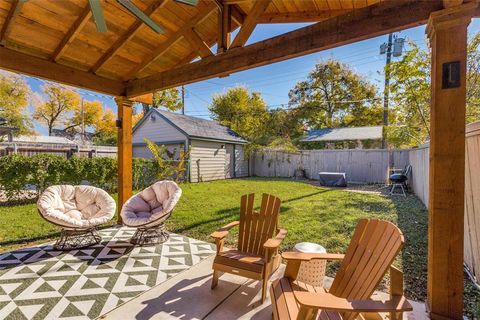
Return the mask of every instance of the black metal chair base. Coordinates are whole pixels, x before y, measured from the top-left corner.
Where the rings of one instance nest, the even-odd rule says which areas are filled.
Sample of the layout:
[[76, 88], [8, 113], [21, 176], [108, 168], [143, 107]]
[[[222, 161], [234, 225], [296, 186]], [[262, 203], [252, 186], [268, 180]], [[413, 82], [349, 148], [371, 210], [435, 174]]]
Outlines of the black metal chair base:
[[164, 224], [149, 228], [138, 228], [134, 235], [132, 237], [130, 241], [132, 244], [141, 246], [148, 245], [152, 245], [165, 242], [169, 239], [169, 233], [167, 232]]
[[101, 242], [101, 237], [98, 232], [96, 228], [91, 228], [89, 229], [62, 229], [60, 237], [53, 246], [54, 250], [60, 250], [64, 251], [69, 250], [79, 249], [91, 246], [97, 244]]

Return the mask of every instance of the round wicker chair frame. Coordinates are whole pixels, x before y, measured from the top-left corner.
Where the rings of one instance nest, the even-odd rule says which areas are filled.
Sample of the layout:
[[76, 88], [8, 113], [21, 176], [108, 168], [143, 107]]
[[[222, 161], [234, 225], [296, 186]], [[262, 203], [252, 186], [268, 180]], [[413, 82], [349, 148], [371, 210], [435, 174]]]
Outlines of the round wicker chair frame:
[[60, 238], [54, 243], [53, 248], [56, 250], [65, 251], [84, 248], [100, 243], [102, 238], [98, 232], [97, 227], [95, 226], [87, 228], [75, 228], [52, 221], [46, 218], [41, 214], [40, 210], [36, 209], [41, 217], [48, 222], [58, 226], [62, 228], [60, 234]]

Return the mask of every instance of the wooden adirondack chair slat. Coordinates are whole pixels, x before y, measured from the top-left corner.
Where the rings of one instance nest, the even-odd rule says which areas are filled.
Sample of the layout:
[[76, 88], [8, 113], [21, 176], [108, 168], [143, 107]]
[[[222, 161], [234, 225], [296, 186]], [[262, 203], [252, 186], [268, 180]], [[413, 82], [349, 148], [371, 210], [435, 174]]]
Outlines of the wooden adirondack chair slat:
[[[337, 309], [339, 299], [358, 300], [368, 304], [370, 298], [388, 270], [395, 274], [391, 277], [391, 298], [400, 299], [407, 304], [400, 307], [395, 304], [385, 310], [396, 318], [400, 318], [403, 311], [411, 309], [411, 307], [402, 295], [403, 291], [403, 276], [401, 272], [391, 266], [402, 247], [404, 242], [404, 238], [400, 230], [394, 225], [387, 221], [363, 219], [359, 221], [355, 230], [350, 244], [330, 289], [323, 297], [317, 308], [322, 308], [331, 301]], [[276, 281], [272, 285], [271, 293], [274, 304], [274, 318], [277, 313], [277, 319], [296, 319], [296, 317], [315, 316], [314, 299], [318, 296], [311, 296], [299, 293], [297, 298], [294, 293], [302, 290], [297, 290], [293, 287], [298, 286], [299, 282], [295, 280], [297, 274], [300, 261], [294, 259], [306, 259], [305, 254], [301, 256], [293, 253], [284, 256], [288, 261], [286, 273], [289, 276]], [[347, 311], [341, 312], [322, 310], [317, 314], [315, 319], [330, 320], [365, 318], [364, 314], [360, 315], [359, 312], [355, 312], [355, 304]], [[309, 292], [317, 292], [319, 289], [306, 286], [302, 286]], [[368, 319], [379, 319], [380, 315], [369, 313]], [[289, 307], [284, 307], [280, 303], [285, 303]], [[285, 283], [291, 283], [290, 289]], [[296, 303], [296, 307], [292, 304], [292, 300]], [[305, 301], [306, 305], [301, 305], [302, 301]]]
[[[352, 273], [348, 276], [351, 281], [343, 281], [346, 285], [342, 292], [335, 292], [335, 294], [342, 297], [363, 298], [363, 296], [358, 294], [362, 289], [362, 287], [368, 287], [367, 277], [372, 276], [375, 266], [378, 265], [379, 254], [376, 249], [380, 246], [383, 247], [385, 242], [392, 236], [394, 230], [393, 227], [382, 228], [380, 231], [378, 227], [375, 230], [367, 247], [361, 258], [361, 261], [358, 263], [356, 268], [351, 268]], [[357, 284], [361, 282], [361, 286]]]
[[[272, 238], [277, 231], [277, 237], [283, 238], [286, 234], [286, 230], [277, 230], [281, 200], [273, 195], [263, 194], [260, 211], [258, 212], [253, 209], [254, 205], [254, 194], [249, 194], [241, 197], [240, 206], [239, 234], [238, 241], [237, 250], [219, 251], [215, 257], [213, 266], [214, 272], [212, 282], [212, 288], [216, 287], [218, 280], [219, 272], [228, 272], [254, 279], [260, 279], [263, 281], [262, 286], [262, 302], [265, 298], [267, 281], [270, 276], [278, 267], [280, 263], [280, 257], [278, 254], [278, 240], [270, 243], [268, 247], [269, 252], [265, 247], [267, 240]], [[221, 248], [223, 239], [216, 239], [217, 248]]]
[[378, 222], [374, 221], [369, 223], [363, 228], [358, 231], [361, 233], [358, 242], [350, 244], [345, 255], [345, 262], [342, 262], [341, 267], [334, 280], [331, 287], [330, 292], [338, 296], [341, 296], [349, 280], [353, 274], [361, 259], [364, 253], [367, 248], [367, 245], [371, 238], [373, 237], [375, 228]]

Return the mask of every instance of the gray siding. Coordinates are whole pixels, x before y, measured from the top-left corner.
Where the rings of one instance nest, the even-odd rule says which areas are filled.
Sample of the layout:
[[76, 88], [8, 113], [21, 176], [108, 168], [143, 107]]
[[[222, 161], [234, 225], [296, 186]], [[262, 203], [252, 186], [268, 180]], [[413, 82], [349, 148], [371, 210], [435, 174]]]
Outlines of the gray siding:
[[[150, 158], [153, 156], [152, 155], [149, 149], [145, 146], [134, 146], [133, 149], [133, 157], [144, 158]], [[177, 144], [173, 144], [175, 145], [167, 145], [167, 149], [171, 152], [176, 149], [175, 159], [178, 159], [180, 151], [183, 150], [183, 145]]]
[[225, 179], [225, 161], [226, 149], [221, 147], [222, 145], [226, 146], [226, 143], [204, 141], [198, 140], [191, 140], [191, 160], [190, 164], [191, 168], [191, 181], [194, 182], [216, 180], [221, 179]]
[[151, 115], [133, 132], [132, 139], [132, 143], [144, 143], [144, 139], [146, 138], [149, 140], [156, 142], [163, 142], [184, 140], [186, 139], [185, 135], [173, 126], [171, 125], [159, 116], [155, 114], [152, 114], [156, 121], [153, 121]]
[[242, 145], [236, 145], [235, 148], [235, 169], [236, 177], [247, 177], [249, 174], [248, 165], [249, 167], [249, 160], [245, 157], [245, 153], [244, 146]]

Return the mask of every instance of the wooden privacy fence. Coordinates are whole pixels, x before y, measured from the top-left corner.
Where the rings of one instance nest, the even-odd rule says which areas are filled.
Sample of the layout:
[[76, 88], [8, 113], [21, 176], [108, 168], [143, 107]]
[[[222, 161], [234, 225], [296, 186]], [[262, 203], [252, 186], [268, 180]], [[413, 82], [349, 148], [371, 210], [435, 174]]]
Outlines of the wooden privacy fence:
[[465, 216], [464, 259], [465, 263], [478, 280], [480, 277], [480, 121], [467, 126], [466, 131], [466, 166], [465, 189]]
[[409, 162], [412, 166], [412, 172], [409, 183], [414, 192], [427, 207], [428, 205], [428, 195], [429, 191], [428, 187], [429, 171], [429, 145], [425, 145], [420, 147], [409, 151]]
[[54, 154], [63, 156], [67, 158], [72, 156], [93, 158], [96, 157], [117, 157], [117, 147], [111, 146], [78, 146], [74, 144], [68, 145], [64, 144], [44, 143], [22, 142], [0, 142], [0, 156], [5, 156], [13, 154], [20, 154], [30, 156], [37, 154]]
[[[297, 153], [289, 153], [281, 151], [264, 151], [255, 153], [252, 157], [252, 173], [257, 176], [272, 177], [294, 177], [296, 169], [303, 169], [308, 179], [318, 179], [320, 171], [346, 172], [348, 182], [377, 183], [383, 183], [387, 180], [389, 167], [402, 168], [407, 164], [412, 165], [412, 174], [410, 178], [410, 188], [428, 208], [429, 184], [429, 146], [425, 145], [418, 148], [403, 150], [396, 150], [390, 151], [382, 149], [370, 150], [303, 150]], [[464, 254], [465, 264], [476, 278], [480, 280], [480, 122], [467, 125], [466, 133], [465, 221]]]
[[320, 171], [342, 172], [346, 172], [348, 182], [371, 183], [385, 183], [388, 177], [388, 169], [393, 167], [396, 168], [404, 168], [408, 161], [408, 156], [409, 150], [388, 150], [382, 149], [360, 150], [303, 150], [297, 153], [289, 153], [281, 151], [265, 151], [254, 153], [252, 161], [253, 171], [253, 175], [271, 177], [294, 177], [296, 169], [301, 169], [305, 170], [306, 177], [310, 179], [318, 179]]
[[[466, 148], [465, 179], [465, 213], [464, 262], [477, 279], [480, 279], [480, 122], [470, 124], [466, 126]], [[412, 166], [412, 174], [411, 185], [415, 194], [419, 197], [424, 204], [428, 207], [429, 196], [428, 191], [429, 169], [429, 147], [428, 145], [415, 149], [409, 151], [409, 161]]]

